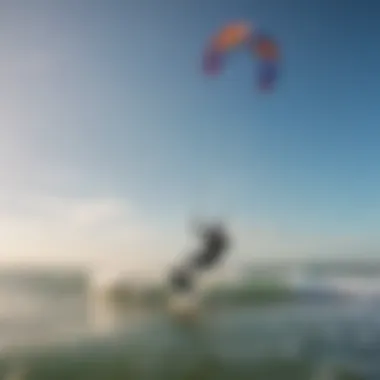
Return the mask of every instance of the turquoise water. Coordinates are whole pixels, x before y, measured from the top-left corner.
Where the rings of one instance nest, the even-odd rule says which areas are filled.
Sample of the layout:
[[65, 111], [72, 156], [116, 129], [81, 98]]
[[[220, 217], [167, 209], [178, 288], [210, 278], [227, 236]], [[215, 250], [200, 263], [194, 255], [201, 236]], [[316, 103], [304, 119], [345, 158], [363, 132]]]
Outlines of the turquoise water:
[[[13, 368], [26, 370], [22, 379], [161, 379], [229, 379], [235, 377], [265, 379], [307, 379], [321, 367], [327, 366], [337, 372], [342, 368], [350, 367], [357, 372], [363, 372], [361, 358], [356, 353], [372, 344], [365, 335], [364, 325], [358, 324], [358, 312], [348, 305], [300, 306], [291, 305], [262, 309], [248, 308], [226, 312], [206, 315], [195, 325], [186, 325], [175, 323], [165, 315], [157, 314], [141, 320], [119, 325], [118, 330], [110, 330], [102, 336], [88, 335], [73, 340], [65, 344], [59, 344], [7, 353], [3, 359], [3, 368], [9, 371]], [[367, 375], [371, 369], [368, 362]]]
[[377, 363], [380, 356], [380, 325], [377, 318], [379, 309], [374, 303], [346, 302], [295, 302], [264, 306], [233, 307], [228, 309], [211, 309], [204, 313], [198, 324], [186, 325], [176, 323], [161, 311], [133, 315], [130, 311], [119, 313], [88, 297], [86, 286], [66, 289], [62, 281], [56, 289], [51, 281], [47, 287], [34, 279], [38, 286], [20, 286], [3, 284], [0, 300], [4, 312], [0, 317], [0, 336], [2, 340], [0, 367], [0, 378], [15, 380], [80, 379], [125, 379], [232, 379], [236, 377], [243, 379], [308, 379], [321, 369], [334, 372], [338, 378], [347, 379], [356, 377], [338, 376], [342, 368], [362, 374], [364, 379], [379, 379], [380, 367]]

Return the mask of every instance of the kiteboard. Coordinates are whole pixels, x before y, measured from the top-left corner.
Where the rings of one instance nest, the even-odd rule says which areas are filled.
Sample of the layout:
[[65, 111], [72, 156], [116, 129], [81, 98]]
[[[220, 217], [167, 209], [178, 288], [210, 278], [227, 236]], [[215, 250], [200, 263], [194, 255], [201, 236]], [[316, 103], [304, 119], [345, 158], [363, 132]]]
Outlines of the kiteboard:
[[192, 292], [180, 293], [176, 294], [176, 293], [170, 295], [168, 301], [168, 312], [171, 317], [175, 320], [181, 322], [188, 323], [192, 323], [196, 322], [200, 319], [201, 313], [201, 305], [200, 298], [193, 290]]

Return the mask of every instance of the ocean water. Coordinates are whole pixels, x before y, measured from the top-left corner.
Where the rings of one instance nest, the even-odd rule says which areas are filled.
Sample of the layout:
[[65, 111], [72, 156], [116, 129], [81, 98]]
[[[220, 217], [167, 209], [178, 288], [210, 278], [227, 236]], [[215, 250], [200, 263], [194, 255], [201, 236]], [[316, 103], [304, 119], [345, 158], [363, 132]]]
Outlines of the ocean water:
[[[0, 274], [0, 350], [12, 345], [27, 344], [48, 339], [61, 334], [66, 334], [70, 330], [83, 329], [87, 322], [85, 279], [77, 276], [73, 282], [73, 276], [67, 277], [67, 281], [63, 276], [52, 273], [20, 271], [8, 271]], [[72, 287], [79, 278], [82, 282], [81, 286]], [[63, 286], [66, 280], [68, 285]]]
[[162, 311], [140, 313], [118, 312], [106, 305], [90, 291], [88, 280], [85, 275], [63, 276], [40, 274], [29, 275], [12, 273], [0, 279], [0, 379], [10, 380], [85, 379], [227, 379], [235, 377], [265, 379], [309, 379], [322, 369], [334, 372], [341, 368], [358, 373], [364, 379], [380, 379], [380, 320], [379, 316], [380, 306], [376, 302], [358, 298], [353, 299], [317, 301], [305, 300], [269, 306], [250, 306], [205, 312], [196, 325], [178, 324]]

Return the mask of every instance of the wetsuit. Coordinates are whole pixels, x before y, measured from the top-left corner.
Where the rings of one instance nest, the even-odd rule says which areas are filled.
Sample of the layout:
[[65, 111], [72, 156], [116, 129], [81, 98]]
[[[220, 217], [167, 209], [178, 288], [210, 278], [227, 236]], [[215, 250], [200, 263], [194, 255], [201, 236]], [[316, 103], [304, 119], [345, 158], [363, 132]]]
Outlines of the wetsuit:
[[184, 268], [182, 269], [177, 269], [172, 272], [169, 280], [172, 290], [183, 293], [192, 290], [193, 286], [193, 282], [192, 277], [190, 271]]
[[205, 269], [209, 269], [216, 264], [228, 247], [228, 239], [225, 233], [222, 228], [210, 228], [205, 231], [203, 236], [204, 242], [204, 246], [197, 252], [195, 257], [192, 261], [192, 266], [196, 269], [200, 270]]
[[221, 258], [223, 254], [228, 248], [228, 239], [224, 230], [220, 227], [206, 228], [203, 233], [203, 246], [195, 254], [185, 266], [172, 272], [169, 279], [170, 285], [173, 290], [177, 292], [187, 292], [192, 290], [193, 286], [193, 279], [194, 271], [207, 270], [216, 264]]

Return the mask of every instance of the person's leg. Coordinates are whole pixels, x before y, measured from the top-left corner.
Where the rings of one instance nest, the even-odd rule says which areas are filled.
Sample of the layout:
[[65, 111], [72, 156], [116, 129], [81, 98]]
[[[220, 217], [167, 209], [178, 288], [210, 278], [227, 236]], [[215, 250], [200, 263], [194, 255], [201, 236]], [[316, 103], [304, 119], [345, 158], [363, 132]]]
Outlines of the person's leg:
[[193, 278], [191, 270], [185, 267], [181, 267], [183, 268], [177, 268], [173, 270], [170, 274], [169, 279], [170, 286], [173, 291], [178, 292], [183, 292], [190, 291], [193, 287]]
[[208, 270], [214, 266], [217, 262], [219, 259], [222, 252], [220, 250], [214, 249], [208, 249], [201, 252], [195, 257], [194, 261], [194, 265], [197, 270]]

